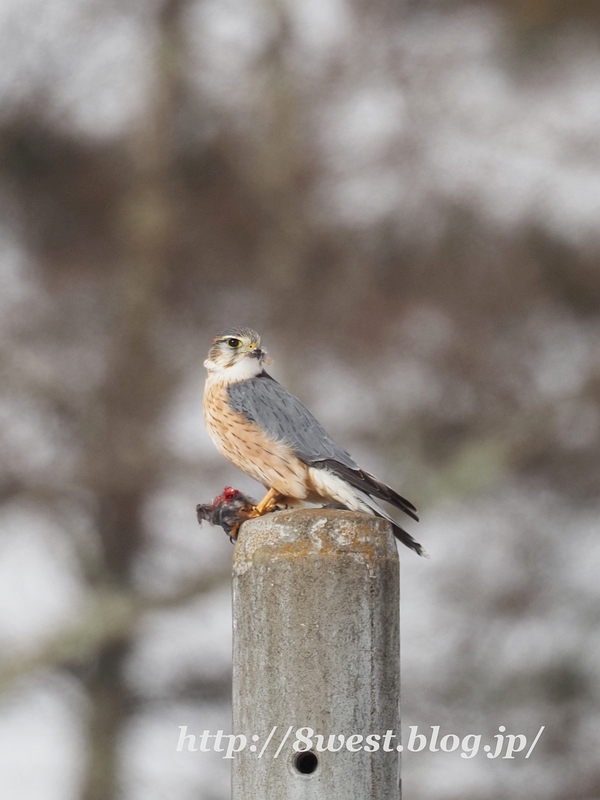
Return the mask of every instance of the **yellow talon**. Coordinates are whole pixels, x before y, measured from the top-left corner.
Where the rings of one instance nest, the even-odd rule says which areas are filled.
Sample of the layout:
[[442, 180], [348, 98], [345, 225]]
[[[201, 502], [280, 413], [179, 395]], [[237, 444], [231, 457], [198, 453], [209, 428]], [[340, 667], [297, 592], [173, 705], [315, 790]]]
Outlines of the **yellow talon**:
[[279, 495], [274, 489], [270, 489], [260, 502], [253, 509], [249, 514], [249, 518], [256, 518], [261, 516], [276, 508]]

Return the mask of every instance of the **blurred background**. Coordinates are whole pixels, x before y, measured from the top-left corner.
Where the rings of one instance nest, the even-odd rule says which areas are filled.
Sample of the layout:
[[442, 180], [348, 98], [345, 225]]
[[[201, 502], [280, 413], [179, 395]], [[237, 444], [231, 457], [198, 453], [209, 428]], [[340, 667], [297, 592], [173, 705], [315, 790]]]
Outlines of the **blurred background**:
[[29, 800], [227, 800], [230, 764], [214, 754], [175, 752], [179, 726], [230, 730], [230, 543], [220, 530], [197, 526], [194, 508], [231, 484], [259, 498], [262, 490], [217, 455], [201, 422], [202, 362], [214, 333], [234, 323], [258, 328], [275, 362], [270, 372], [303, 399], [354, 457], [417, 503], [423, 522], [409, 528], [431, 555], [430, 562], [402, 550], [403, 723], [460, 735], [544, 732], [530, 760], [461, 759], [457, 753], [405, 754], [404, 791], [409, 800], [591, 799], [600, 797], [600, 543], [598, 535], [600, 464], [600, 8], [595, 0], [405, 0], [52, 0], [0, 0], [0, 796]]

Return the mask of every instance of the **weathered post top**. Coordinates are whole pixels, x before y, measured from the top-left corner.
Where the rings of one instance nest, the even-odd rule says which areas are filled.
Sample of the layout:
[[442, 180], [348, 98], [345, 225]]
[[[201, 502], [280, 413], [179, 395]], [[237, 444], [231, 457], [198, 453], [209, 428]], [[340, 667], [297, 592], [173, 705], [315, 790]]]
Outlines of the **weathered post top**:
[[[243, 524], [234, 555], [233, 610], [234, 620], [233, 707], [234, 733], [246, 735], [249, 746], [236, 755], [233, 765], [233, 800], [399, 800], [400, 727], [399, 710], [399, 572], [396, 545], [387, 521], [359, 513], [325, 509], [304, 509], [270, 514]], [[292, 746], [297, 740], [306, 752], [296, 752]]]

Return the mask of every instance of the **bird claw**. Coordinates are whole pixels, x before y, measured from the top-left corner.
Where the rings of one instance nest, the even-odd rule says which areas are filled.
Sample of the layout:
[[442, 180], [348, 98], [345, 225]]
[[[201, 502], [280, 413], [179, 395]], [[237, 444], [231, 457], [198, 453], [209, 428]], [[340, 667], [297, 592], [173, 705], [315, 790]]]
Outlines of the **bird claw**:
[[278, 506], [277, 502], [273, 501], [267, 504], [261, 508], [261, 505], [254, 506], [249, 513], [247, 518], [250, 519], [258, 518], [276, 510], [277, 510]]
[[252, 508], [250, 514], [251, 518], [257, 518], [265, 514], [275, 510], [278, 506], [278, 502], [280, 497], [274, 489], [270, 489], [260, 502]]
[[229, 533], [230, 540], [233, 544], [237, 539], [242, 523], [247, 520], [258, 518], [271, 512], [277, 510], [278, 506], [276, 502], [271, 502], [263, 508], [260, 508], [260, 504], [251, 507], [249, 511], [243, 511], [243, 519], [236, 523]]
[[198, 522], [207, 521], [214, 526], [220, 526], [229, 537], [232, 543], [236, 542], [242, 523], [247, 520], [260, 517], [278, 508], [278, 495], [271, 490], [257, 505], [253, 499], [230, 487], [226, 487], [221, 495], [214, 499], [213, 504], [199, 504], [196, 508]]
[[238, 521], [228, 533], [231, 544], [235, 544], [237, 540], [240, 528], [242, 523]]

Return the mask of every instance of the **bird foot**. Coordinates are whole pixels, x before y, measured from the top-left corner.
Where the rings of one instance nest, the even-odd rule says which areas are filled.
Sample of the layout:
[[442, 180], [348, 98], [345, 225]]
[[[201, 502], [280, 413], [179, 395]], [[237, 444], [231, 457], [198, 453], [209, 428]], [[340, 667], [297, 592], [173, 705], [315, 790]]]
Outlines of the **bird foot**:
[[280, 496], [271, 489], [257, 505], [253, 499], [230, 487], [226, 487], [221, 495], [214, 499], [213, 504], [199, 504], [196, 508], [198, 522], [208, 521], [213, 525], [222, 527], [233, 543], [237, 540], [240, 528], [243, 522], [249, 519], [257, 518], [277, 509]]
[[270, 489], [260, 502], [249, 511], [248, 518], [257, 518], [275, 510], [278, 506], [279, 495], [275, 491]]
[[277, 503], [273, 502], [261, 507], [260, 504], [254, 507], [249, 511], [248, 515], [248, 519], [258, 518], [277, 509]]
[[267, 505], [266, 505], [261, 508], [261, 504], [243, 510], [243, 519], [236, 523], [229, 533], [230, 539], [234, 543], [237, 539], [240, 528], [244, 521], [258, 518], [271, 512], [276, 510], [278, 506], [276, 502], [271, 502]]

